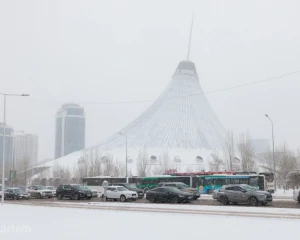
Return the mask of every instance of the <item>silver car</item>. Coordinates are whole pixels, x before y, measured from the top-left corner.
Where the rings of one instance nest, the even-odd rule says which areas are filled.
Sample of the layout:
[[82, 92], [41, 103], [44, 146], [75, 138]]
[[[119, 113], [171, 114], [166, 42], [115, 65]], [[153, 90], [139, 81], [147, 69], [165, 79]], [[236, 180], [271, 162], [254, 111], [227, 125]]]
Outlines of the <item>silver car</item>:
[[272, 196], [269, 192], [265, 191], [261, 191], [254, 188], [248, 185], [244, 184], [238, 184], [236, 185], [228, 185], [225, 187], [221, 188], [217, 194], [217, 199], [224, 205], [226, 205], [230, 203], [237, 204], [248, 204], [252, 206], [257, 206], [259, 202], [261, 205], [266, 205], [270, 202], [272, 202]]

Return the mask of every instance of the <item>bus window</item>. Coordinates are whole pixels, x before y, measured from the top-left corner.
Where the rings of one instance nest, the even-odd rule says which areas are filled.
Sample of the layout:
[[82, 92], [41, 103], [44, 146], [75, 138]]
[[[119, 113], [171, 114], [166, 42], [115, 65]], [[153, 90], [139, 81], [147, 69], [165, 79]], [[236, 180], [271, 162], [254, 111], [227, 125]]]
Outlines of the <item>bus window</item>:
[[241, 178], [240, 180], [239, 178], [239, 183], [242, 184], [249, 184], [249, 178]]
[[230, 183], [230, 179], [228, 178], [223, 178], [223, 185], [229, 185]]
[[239, 184], [239, 179], [237, 178], [232, 178], [230, 182], [232, 184]]

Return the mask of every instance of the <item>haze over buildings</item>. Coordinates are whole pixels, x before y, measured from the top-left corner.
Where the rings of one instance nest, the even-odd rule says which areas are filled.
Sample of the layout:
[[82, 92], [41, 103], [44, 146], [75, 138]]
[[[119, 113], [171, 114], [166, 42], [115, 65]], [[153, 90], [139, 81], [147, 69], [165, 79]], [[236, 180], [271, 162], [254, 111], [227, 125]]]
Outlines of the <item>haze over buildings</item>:
[[[14, 131], [12, 127], [10, 125], [6, 124], [5, 127], [5, 165], [9, 167], [12, 162], [13, 150], [13, 135]], [[0, 164], [1, 162], [0, 167], [2, 170], [3, 152], [3, 140], [4, 126], [3, 122], [0, 122]]]
[[59, 158], [64, 156], [70, 153], [81, 150], [85, 148], [85, 117], [84, 108], [79, 106], [78, 104], [73, 104], [69, 103], [63, 105], [58, 111], [56, 115], [56, 120], [55, 143], [55, 158]]
[[37, 164], [38, 158], [38, 136], [33, 134], [26, 133], [22, 133], [20, 134], [16, 134], [13, 138], [13, 164], [15, 167], [20, 166], [22, 165], [25, 160], [26, 164], [33, 165]]

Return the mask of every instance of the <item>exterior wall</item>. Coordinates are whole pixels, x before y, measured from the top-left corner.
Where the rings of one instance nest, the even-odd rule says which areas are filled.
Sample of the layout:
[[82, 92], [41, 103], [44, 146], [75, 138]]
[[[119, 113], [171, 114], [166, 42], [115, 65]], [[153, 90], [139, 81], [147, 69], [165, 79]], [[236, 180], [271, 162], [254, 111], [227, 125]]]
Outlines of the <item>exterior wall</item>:
[[59, 158], [75, 151], [81, 150], [85, 148], [85, 116], [83, 107], [76, 104], [64, 104], [61, 109], [57, 112], [56, 117], [56, 131], [55, 154], [55, 158]]
[[[10, 166], [11, 162], [12, 164], [12, 160], [13, 138], [13, 129], [7, 125], [6, 124], [5, 135], [5, 162], [6, 166]], [[0, 162], [2, 163], [3, 159], [3, 123], [0, 123]], [[1, 165], [0, 169], [1, 167], [2, 169], [2, 164]]]
[[14, 158], [13, 156], [15, 166], [17, 166], [23, 162], [25, 158], [28, 162], [28, 164], [32, 164], [33, 165], [37, 163], [38, 159], [38, 136], [31, 134], [23, 134], [19, 135], [15, 135], [14, 138], [14, 142], [13, 146], [14, 152]]

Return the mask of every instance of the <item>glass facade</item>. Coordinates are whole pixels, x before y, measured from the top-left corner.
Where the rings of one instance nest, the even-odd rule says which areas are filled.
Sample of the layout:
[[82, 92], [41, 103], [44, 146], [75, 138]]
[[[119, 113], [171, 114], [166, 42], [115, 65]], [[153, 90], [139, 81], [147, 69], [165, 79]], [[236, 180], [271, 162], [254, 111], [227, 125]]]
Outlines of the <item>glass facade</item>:
[[74, 104], [64, 104], [58, 112], [56, 116], [56, 131], [55, 154], [55, 158], [58, 158], [64, 156], [73, 152], [81, 150], [85, 148], [85, 122], [84, 109], [78, 105]]
[[[12, 161], [12, 157], [13, 139], [13, 130], [11, 127], [7, 127], [5, 131], [6, 134], [5, 139], [5, 162], [6, 166], [11, 166], [9, 165]], [[3, 155], [3, 128], [4, 127], [0, 126], [0, 161], [2, 167]]]

